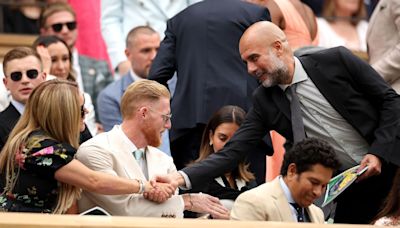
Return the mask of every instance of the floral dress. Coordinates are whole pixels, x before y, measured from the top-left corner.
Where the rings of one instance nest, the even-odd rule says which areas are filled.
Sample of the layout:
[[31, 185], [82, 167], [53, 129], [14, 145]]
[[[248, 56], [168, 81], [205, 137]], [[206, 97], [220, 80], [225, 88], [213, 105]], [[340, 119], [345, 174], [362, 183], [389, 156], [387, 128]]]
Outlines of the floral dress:
[[28, 138], [26, 143], [21, 150], [17, 152], [15, 158], [16, 164], [14, 172], [16, 172], [16, 183], [12, 192], [5, 192], [5, 176], [3, 171], [0, 177], [0, 210], [18, 212], [28, 212], [51, 213], [57, 204], [58, 190], [59, 183], [54, 176], [57, 170], [70, 162], [74, 157], [77, 150], [67, 143], [61, 143], [45, 135], [44, 131], [34, 131]]

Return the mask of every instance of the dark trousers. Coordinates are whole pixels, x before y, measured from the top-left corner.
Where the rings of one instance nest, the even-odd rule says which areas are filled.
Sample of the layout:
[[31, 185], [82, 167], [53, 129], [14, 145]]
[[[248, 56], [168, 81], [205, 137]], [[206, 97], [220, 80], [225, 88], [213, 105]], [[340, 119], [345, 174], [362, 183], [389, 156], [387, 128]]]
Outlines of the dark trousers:
[[382, 165], [382, 172], [380, 175], [371, 177], [363, 181], [356, 183], [354, 183], [337, 198], [337, 205], [334, 219], [334, 223], [369, 224], [376, 216], [382, 207], [383, 202], [390, 190], [396, 170], [396, 166], [385, 164], [387, 165]]
[[[206, 126], [202, 124], [198, 124], [195, 128], [190, 129], [186, 129], [185, 133], [180, 132], [180, 136], [170, 142], [171, 154], [174, 160], [174, 163], [178, 170], [183, 168], [192, 161], [196, 160], [198, 158], [202, 135], [205, 127]], [[266, 154], [269, 153], [270, 147], [264, 146], [264, 143], [261, 143], [255, 147], [253, 151], [248, 152], [247, 162], [250, 163], [249, 169], [256, 177], [256, 181], [258, 185], [259, 185], [265, 182], [266, 164]], [[173, 134], [173, 132], [169, 135]]]

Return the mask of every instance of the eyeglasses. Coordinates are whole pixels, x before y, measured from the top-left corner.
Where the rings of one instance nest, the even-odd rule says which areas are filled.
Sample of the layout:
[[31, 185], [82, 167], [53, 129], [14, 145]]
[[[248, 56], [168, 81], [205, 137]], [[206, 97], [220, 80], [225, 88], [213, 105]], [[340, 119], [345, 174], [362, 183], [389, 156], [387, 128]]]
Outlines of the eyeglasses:
[[166, 123], [171, 120], [172, 116], [172, 114], [164, 114], [157, 111], [149, 107], [149, 111], [150, 110], [156, 113], [160, 114], [163, 119], [164, 123]]
[[64, 25], [66, 25], [69, 31], [72, 31], [76, 29], [77, 25], [76, 21], [72, 21], [72, 22], [61, 23], [57, 23], [50, 26], [51, 28], [52, 26], [53, 31], [56, 32], [60, 32], [63, 28]]
[[[23, 72], [19, 71], [15, 71], [10, 74], [10, 78], [14, 81], [17, 82], [21, 80], [23, 75]], [[26, 74], [28, 78], [33, 79], [37, 78], [39, 74], [39, 71], [35, 69], [31, 69], [26, 71]]]

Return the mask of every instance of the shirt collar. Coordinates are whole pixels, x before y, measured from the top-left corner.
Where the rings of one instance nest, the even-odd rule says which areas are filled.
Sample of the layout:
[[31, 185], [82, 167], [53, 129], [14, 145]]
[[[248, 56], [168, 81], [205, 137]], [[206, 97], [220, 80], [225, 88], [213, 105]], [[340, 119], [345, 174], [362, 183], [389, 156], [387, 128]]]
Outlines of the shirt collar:
[[282, 176], [279, 176], [279, 182], [282, 189], [284, 193], [284, 194], [287, 199], [289, 203], [295, 203], [294, 199], [292, 197], [290, 190], [284, 181]]
[[289, 84], [280, 84], [278, 85], [284, 92], [286, 89], [286, 88], [294, 84], [307, 80], [307, 74], [304, 69], [300, 61], [297, 57], [294, 56], [294, 60], [295, 64], [294, 73], [292, 80], [293, 81]]
[[[115, 125], [116, 130], [117, 128], [118, 133], [123, 141], [128, 146], [130, 153], [142, 148], [137, 148], [135, 144], [129, 139], [123, 131], [121, 125]], [[143, 158], [145, 159], [146, 157], [147, 145], [144, 149]]]
[[25, 105], [17, 101], [12, 98], [11, 99], [11, 103], [21, 115], [22, 115], [24, 111]]
[[143, 78], [139, 77], [131, 68], [130, 70], [130, 74], [134, 82], [136, 81], [143, 80]]

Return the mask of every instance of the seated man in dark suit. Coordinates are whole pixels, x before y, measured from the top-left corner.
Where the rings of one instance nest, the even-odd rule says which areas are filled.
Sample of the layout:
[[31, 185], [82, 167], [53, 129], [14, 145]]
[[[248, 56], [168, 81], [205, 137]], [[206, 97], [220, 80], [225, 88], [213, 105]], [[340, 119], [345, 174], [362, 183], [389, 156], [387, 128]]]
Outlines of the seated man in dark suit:
[[239, 46], [241, 57], [247, 64], [248, 72], [257, 78], [263, 84], [255, 91], [253, 108], [249, 111], [244, 122], [222, 151], [211, 155], [207, 159], [170, 176], [182, 184], [191, 184], [193, 188], [216, 176], [220, 175], [230, 170], [251, 151], [255, 144], [268, 130], [275, 130], [288, 140], [296, 142], [306, 135], [327, 141], [335, 150], [342, 165], [339, 171], [343, 171], [353, 166], [360, 165], [360, 170], [368, 166], [368, 170], [359, 177], [359, 181], [352, 185], [338, 197], [335, 215], [335, 222], [344, 223], [370, 223], [377, 213], [392, 184], [396, 166], [400, 166], [400, 155], [398, 151], [400, 144], [400, 97], [382, 78], [372, 67], [343, 47], [337, 47], [295, 57], [282, 30], [270, 22], [257, 22], [247, 29], [241, 38]]
[[11, 95], [11, 101], [8, 107], [0, 113], [0, 151], [7, 140], [9, 134], [14, 127], [19, 118], [23, 112], [25, 104], [34, 88], [44, 81], [46, 77], [46, 74], [42, 72], [42, 65], [40, 57], [35, 51], [30, 48], [24, 47], [19, 47], [11, 50], [4, 56], [3, 65], [4, 77], [3, 81], [5, 86]]
[[[46, 80], [46, 73], [43, 72], [42, 63], [40, 57], [35, 50], [25, 47], [19, 47], [11, 50], [4, 56], [3, 65], [3, 69], [5, 77], [3, 80], [4, 84], [11, 94], [11, 101], [8, 107], [0, 113], [0, 151], [5, 144], [10, 133], [16, 124], [24, 110], [25, 105], [32, 91], [41, 83]], [[81, 143], [92, 137], [86, 125], [85, 128], [80, 135], [80, 141]]]
[[281, 168], [281, 175], [272, 181], [257, 187], [241, 194], [236, 200], [231, 213], [231, 219], [236, 220], [280, 221], [291, 222], [301, 222], [324, 223], [324, 216], [322, 210], [312, 203], [323, 194], [330, 179], [334, 171], [339, 168], [339, 162], [333, 148], [326, 142], [314, 138], [310, 138], [299, 142], [285, 153], [283, 164]]

